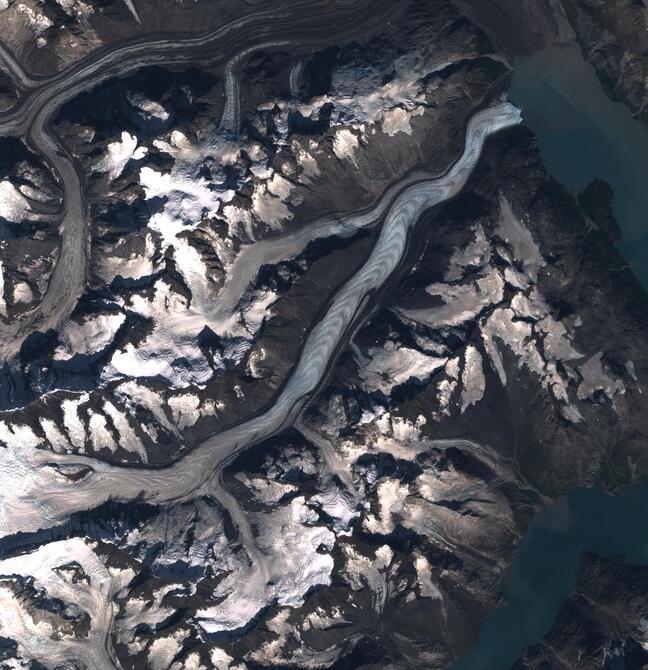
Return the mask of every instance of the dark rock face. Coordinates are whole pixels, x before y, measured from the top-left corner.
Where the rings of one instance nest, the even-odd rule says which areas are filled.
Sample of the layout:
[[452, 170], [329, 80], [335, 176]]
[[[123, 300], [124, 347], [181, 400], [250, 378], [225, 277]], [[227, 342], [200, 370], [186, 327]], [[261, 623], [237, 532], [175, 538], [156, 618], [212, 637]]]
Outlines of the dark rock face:
[[644, 668], [648, 663], [648, 653], [646, 649], [646, 611], [645, 598], [648, 587], [648, 570], [644, 567], [627, 565], [621, 557], [603, 559], [594, 554], [585, 554], [582, 560], [576, 592], [563, 602], [553, 626], [542, 642], [525, 650], [523, 657], [513, 666], [513, 670], [579, 668], [587, 669]]
[[627, 105], [637, 117], [646, 123], [646, 99], [645, 78], [648, 73], [646, 59], [648, 52], [648, 39], [644, 27], [648, 8], [644, 3], [631, 0], [615, 0], [603, 3], [574, 0], [565, 0], [564, 6], [575, 34], [588, 60], [593, 64], [606, 91], [610, 97]]
[[562, 2], [554, 0], [504, 0], [500, 1], [490, 0], [453, 0], [453, 3], [483, 29], [494, 42], [502, 53], [511, 58], [529, 54], [535, 51], [552, 46], [572, 36], [572, 29], [566, 16]]
[[[279, 668], [448, 668], [475, 644], [483, 618], [503, 601], [499, 583], [533, 515], [553, 498], [580, 486], [617, 487], [647, 476], [648, 301], [615, 247], [619, 237], [609, 185], [597, 180], [575, 194], [548, 176], [533, 137], [506, 96], [516, 57], [577, 36], [610, 91], [643, 115], [643, 38], [629, 25], [645, 15], [643, 7], [573, 1], [474, 2], [470, 0], [235, 2], [0, 0], [0, 388], [0, 662], [8, 667], [239, 670]], [[643, 569], [586, 556], [577, 592], [565, 603], [547, 640], [526, 651], [519, 668], [641, 667], [644, 657]]]

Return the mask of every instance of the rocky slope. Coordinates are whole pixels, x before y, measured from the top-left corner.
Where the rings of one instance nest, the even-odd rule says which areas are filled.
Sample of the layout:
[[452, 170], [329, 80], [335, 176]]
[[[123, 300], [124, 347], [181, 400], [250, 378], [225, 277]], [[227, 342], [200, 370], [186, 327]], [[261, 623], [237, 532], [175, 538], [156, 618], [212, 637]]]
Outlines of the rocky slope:
[[552, 628], [542, 642], [525, 650], [523, 657], [514, 666], [512, 670], [524, 670], [534, 668], [558, 669], [577, 668], [589, 669], [642, 668], [648, 664], [648, 652], [646, 648], [646, 619], [645, 598], [648, 574], [645, 567], [627, 565], [620, 556], [605, 560], [594, 554], [585, 554], [582, 559], [576, 592], [563, 602]]
[[646, 25], [648, 25], [648, 7], [645, 3], [628, 0], [614, 0], [610, 2], [598, 2], [571, 0], [564, 0], [564, 5], [575, 34], [585, 55], [595, 68], [606, 92], [611, 98], [627, 105], [645, 124], [648, 120], [646, 108], [648, 91], [646, 83], [648, 79], [648, 38], [646, 34]]
[[[0, 660], [4, 667], [254, 670], [260, 668], [448, 668], [473, 645], [485, 615], [500, 603], [499, 581], [534, 513], [552, 498], [584, 484], [613, 488], [646, 476], [647, 298], [617, 252], [610, 190], [600, 181], [572, 194], [547, 175], [533, 138], [506, 96], [514, 56], [559, 40], [568, 33], [568, 16], [555, 4], [525, 2], [516, 16], [513, 5], [447, 1], [274, 3], [0, 2], [7, 105], [17, 105], [0, 118], [3, 150], [0, 162], [0, 334], [18, 332], [0, 342]], [[56, 270], [82, 293], [52, 295]], [[588, 558], [587, 585], [607, 569]], [[513, 15], [519, 30], [507, 40], [502, 21]], [[38, 313], [47, 297], [50, 313]]]

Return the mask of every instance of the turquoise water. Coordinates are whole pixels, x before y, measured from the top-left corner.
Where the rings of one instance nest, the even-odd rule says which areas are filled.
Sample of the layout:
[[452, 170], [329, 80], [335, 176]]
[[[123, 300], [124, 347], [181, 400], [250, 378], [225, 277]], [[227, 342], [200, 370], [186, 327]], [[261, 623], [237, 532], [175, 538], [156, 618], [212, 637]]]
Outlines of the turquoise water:
[[619, 248], [644, 288], [648, 290], [648, 129], [633, 117], [624, 105], [612, 102], [604, 93], [593, 69], [583, 58], [578, 46], [551, 49], [517, 61], [509, 98], [522, 108], [524, 123], [536, 134], [544, 162], [554, 177], [570, 189], [579, 190], [596, 177], [607, 181], [615, 191], [614, 211], [622, 232], [622, 238]]
[[537, 515], [518, 548], [514, 562], [503, 578], [502, 589], [508, 604], [489, 615], [483, 625], [475, 648], [455, 665], [453, 670], [509, 670], [526, 646], [540, 641], [552, 625], [561, 601], [574, 591], [581, 552], [586, 549], [605, 557], [621, 553], [632, 564], [648, 564], [648, 485], [634, 485], [614, 496], [608, 495], [599, 489], [577, 489]]

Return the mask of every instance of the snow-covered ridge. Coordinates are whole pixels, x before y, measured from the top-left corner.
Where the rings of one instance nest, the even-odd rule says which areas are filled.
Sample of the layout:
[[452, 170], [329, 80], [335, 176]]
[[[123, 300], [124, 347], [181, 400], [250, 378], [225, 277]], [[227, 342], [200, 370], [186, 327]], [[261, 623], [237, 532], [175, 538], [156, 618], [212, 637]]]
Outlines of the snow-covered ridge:
[[[21, 491], [7, 487], [3, 495], [4, 518], [0, 519], [0, 528], [5, 536], [17, 528], [34, 530], [61, 521], [75, 509], [84, 509], [109, 498], [124, 500], [142, 496], [152, 501], [161, 502], [189, 496], [209, 479], [210, 474], [250, 444], [276, 431], [317, 386], [327, 368], [340, 339], [353, 321], [368, 291], [379, 287], [399, 264], [405, 249], [407, 229], [415, 223], [424, 210], [458, 192], [463, 186], [479, 158], [484, 141], [492, 133], [520, 122], [519, 110], [508, 103], [500, 103], [475, 115], [469, 124], [464, 152], [459, 161], [441, 178], [413, 185], [400, 194], [391, 206], [371, 255], [365, 264], [335, 296], [327, 313], [309, 334], [292, 375], [270, 409], [264, 414], [237, 425], [216, 437], [217, 449], [209, 439], [171, 467], [163, 470], [128, 470], [87, 459], [61, 456], [48, 460], [47, 454], [38, 454], [32, 441], [3, 455], [8, 459], [6, 472], [21, 472]], [[91, 466], [82, 481], [72, 481], [61, 478], [55, 466], [66, 463]], [[60, 494], [73, 483], [75, 490], [75, 497], [68, 501]], [[34, 494], [40, 502], [36, 507], [33, 503]]]

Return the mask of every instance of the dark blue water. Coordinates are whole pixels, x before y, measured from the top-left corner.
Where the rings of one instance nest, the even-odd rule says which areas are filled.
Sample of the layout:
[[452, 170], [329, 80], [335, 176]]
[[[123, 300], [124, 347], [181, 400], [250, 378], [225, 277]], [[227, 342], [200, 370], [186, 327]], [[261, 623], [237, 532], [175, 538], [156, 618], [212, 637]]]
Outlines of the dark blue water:
[[550, 49], [516, 63], [510, 96], [511, 100], [522, 108], [524, 123], [536, 134], [544, 162], [554, 177], [570, 189], [580, 190], [595, 178], [603, 179], [614, 188], [614, 212], [622, 232], [620, 250], [644, 288], [648, 290], [648, 129], [633, 117], [624, 105], [612, 102], [604, 93], [593, 69], [583, 58], [579, 48], [572, 46]]
[[503, 578], [502, 589], [508, 604], [490, 615], [482, 626], [479, 639], [474, 649], [454, 666], [454, 670], [509, 670], [526, 646], [540, 641], [549, 630], [555, 618], [561, 601], [574, 591], [582, 551], [592, 551], [604, 557], [622, 553], [631, 564], [648, 564], [648, 485], [634, 485], [614, 496], [608, 495], [599, 489], [577, 489], [537, 515], [518, 548], [514, 562]]

